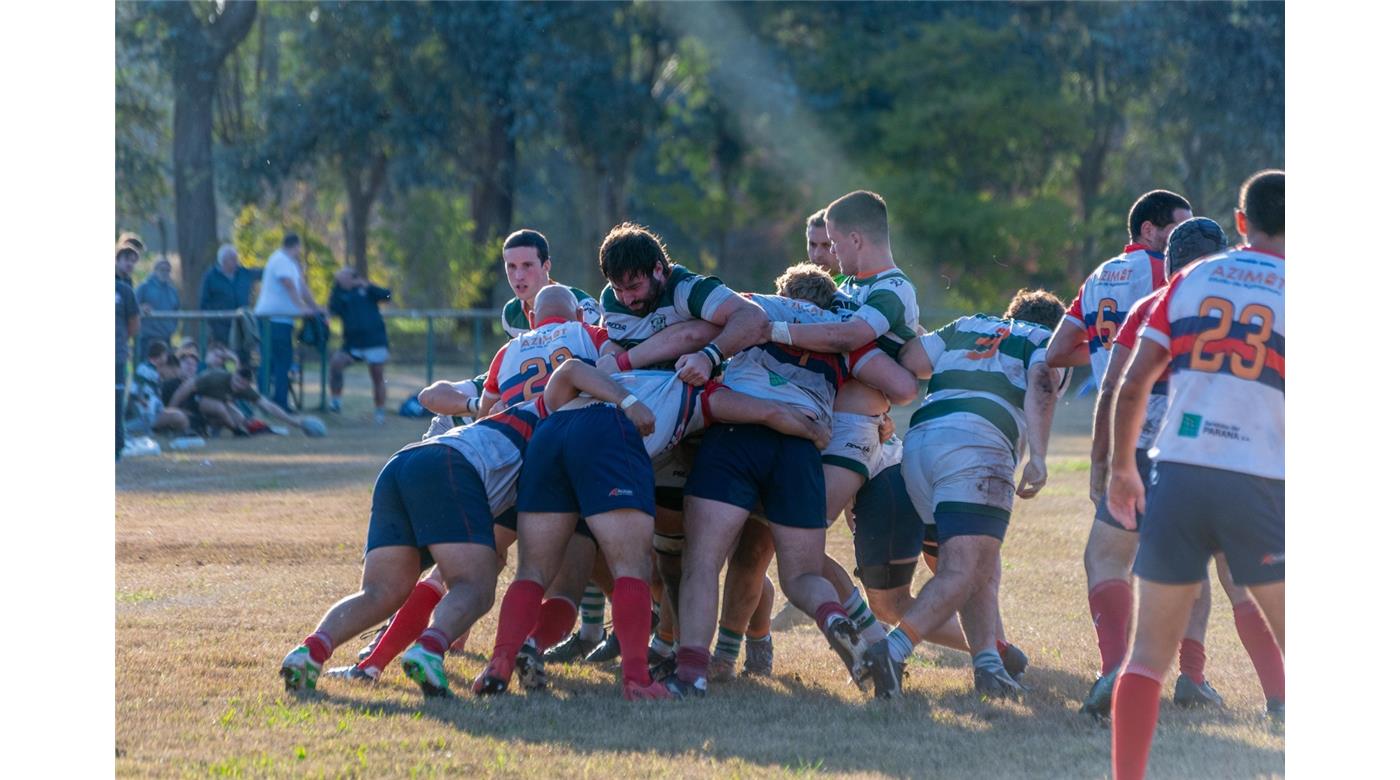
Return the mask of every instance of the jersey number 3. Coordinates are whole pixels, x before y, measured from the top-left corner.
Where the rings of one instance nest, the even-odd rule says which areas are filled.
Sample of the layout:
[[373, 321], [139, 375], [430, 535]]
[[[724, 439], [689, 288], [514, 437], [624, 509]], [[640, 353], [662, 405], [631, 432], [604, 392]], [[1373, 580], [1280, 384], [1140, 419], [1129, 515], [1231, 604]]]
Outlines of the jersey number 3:
[[1204, 318], [1219, 315], [1218, 323], [1198, 335], [1192, 347], [1189, 368], [1194, 371], [1219, 372], [1224, 366], [1228, 351], [1230, 372], [1238, 378], [1250, 381], [1258, 380], [1265, 366], [1267, 355], [1266, 343], [1272, 334], [1275, 314], [1269, 307], [1256, 303], [1246, 305], [1240, 312], [1239, 323], [1249, 331], [1244, 337], [1244, 343], [1253, 348], [1253, 356], [1248, 360], [1244, 357], [1238, 341], [1221, 349], [1209, 350], [1212, 344], [1230, 340], [1229, 333], [1234, 320], [1234, 307], [1231, 301], [1211, 295], [1202, 301], [1198, 316]]
[[571, 351], [566, 347], [560, 347], [552, 352], [547, 360], [542, 357], [535, 357], [521, 363], [520, 374], [528, 376], [523, 385], [524, 389], [523, 400], [530, 401], [544, 389], [546, 380], [551, 372], [573, 357]]

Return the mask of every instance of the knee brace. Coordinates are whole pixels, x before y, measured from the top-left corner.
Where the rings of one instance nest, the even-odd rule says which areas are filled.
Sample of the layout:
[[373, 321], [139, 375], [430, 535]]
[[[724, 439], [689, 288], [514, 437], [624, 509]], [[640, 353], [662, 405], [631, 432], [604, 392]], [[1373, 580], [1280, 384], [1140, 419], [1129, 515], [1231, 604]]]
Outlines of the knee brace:
[[681, 556], [684, 548], [685, 538], [684, 534], [671, 534], [653, 533], [653, 547], [656, 554], [677, 557]]
[[868, 590], [886, 590], [907, 587], [912, 581], [916, 563], [911, 561], [909, 562], [884, 564], [880, 565], [864, 565], [857, 568], [857, 575]]

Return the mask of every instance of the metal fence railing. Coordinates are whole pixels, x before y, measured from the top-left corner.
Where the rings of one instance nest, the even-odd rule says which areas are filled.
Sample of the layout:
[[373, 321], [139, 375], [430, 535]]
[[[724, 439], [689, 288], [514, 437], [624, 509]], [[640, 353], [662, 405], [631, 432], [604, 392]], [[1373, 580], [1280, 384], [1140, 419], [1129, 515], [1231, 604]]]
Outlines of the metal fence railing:
[[[402, 321], [423, 323], [423, 343], [421, 352], [425, 365], [425, 385], [433, 383], [436, 366], [444, 337], [434, 322], [448, 320], [454, 324], [454, 342], [461, 340], [462, 324], [469, 323], [470, 335], [468, 349], [454, 351], [461, 357], [470, 357], [471, 376], [481, 374], [503, 337], [495, 332], [500, 315], [497, 311], [481, 309], [384, 309], [382, 315], [389, 326]], [[211, 322], [228, 323], [244, 319], [246, 310], [222, 310], [208, 311], [170, 310], [141, 315], [143, 320], [174, 320], [179, 322], [182, 337], [196, 342], [201, 360], [207, 352]], [[252, 317], [258, 324], [257, 378], [260, 392], [268, 393], [270, 385], [270, 317]], [[311, 352], [319, 361], [319, 410], [326, 410], [328, 389], [329, 343], [324, 343]], [[306, 408], [304, 345], [294, 341], [296, 352], [295, 363], [303, 368], [297, 372], [298, 389], [297, 396]], [[397, 334], [416, 346], [418, 339], [415, 334]], [[132, 353], [133, 363], [139, 363], [145, 356]]]

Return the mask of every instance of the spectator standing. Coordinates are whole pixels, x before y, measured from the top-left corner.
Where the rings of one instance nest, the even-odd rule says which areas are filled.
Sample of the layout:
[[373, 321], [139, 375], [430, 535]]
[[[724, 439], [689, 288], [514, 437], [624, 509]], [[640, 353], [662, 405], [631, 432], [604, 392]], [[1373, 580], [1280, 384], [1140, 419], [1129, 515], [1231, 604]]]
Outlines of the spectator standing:
[[[237, 249], [231, 244], [223, 244], [218, 251], [215, 265], [208, 270], [202, 279], [199, 306], [201, 311], [222, 311], [239, 309], [248, 305], [254, 283], [259, 279], [258, 271], [240, 265]], [[209, 337], [229, 345], [232, 319], [216, 319], [207, 321]], [[240, 349], [240, 362], [247, 363], [247, 355], [241, 353], [245, 351]]]
[[289, 374], [293, 359], [293, 341], [294, 319], [299, 316], [316, 316], [322, 313], [314, 301], [305, 282], [300, 264], [302, 253], [302, 242], [296, 233], [287, 233], [283, 239], [281, 248], [273, 252], [263, 270], [258, 298], [254, 310], [255, 314], [270, 319], [268, 352], [272, 402], [288, 412]]
[[329, 366], [331, 391], [330, 412], [340, 412], [345, 368], [355, 361], [367, 362], [373, 386], [376, 424], [383, 424], [386, 389], [384, 377], [384, 368], [388, 355], [386, 327], [379, 307], [382, 302], [390, 299], [390, 290], [373, 285], [357, 275], [353, 269], [345, 267], [336, 272], [328, 304], [329, 311], [342, 319], [343, 345], [332, 358]]
[[138, 251], [128, 245], [119, 244], [115, 254], [115, 282], [116, 378], [115, 389], [116, 411], [115, 417], [116, 457], [119, 460], [125, 444], [124, 425], [124, 414], [127, 364], [131, 337], [139, 330], [140, 312], [135, 293], [129, 282], [131, 273], [139, 257]]
[[150, 344], [156, 342], [168, 344], [178, 325], [178, 320], [153, 317], [157, 312], [180, 310], [179, 290], [171, 279], [172, 266], [169, 260], [162, 258], [155, 263], [152, 273], [135, 291], [142, 318], [137, 351], [138, 356], [145, 356]]

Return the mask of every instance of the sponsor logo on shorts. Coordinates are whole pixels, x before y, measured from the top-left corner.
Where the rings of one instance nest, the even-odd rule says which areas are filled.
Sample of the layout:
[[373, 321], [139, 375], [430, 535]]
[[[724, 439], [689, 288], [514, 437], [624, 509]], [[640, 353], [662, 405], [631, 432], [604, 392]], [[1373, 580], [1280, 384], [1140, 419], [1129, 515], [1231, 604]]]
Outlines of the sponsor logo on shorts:
[[1261, 557], [1260, 564], [1265, 566], [1280, 565], [1284, 563], [1284, 553], [1281, 552], [1277, 553], [1268, 553]]
[[852, 442], [846, 442], [843, 447], [855, 449], [866, 455], [869, 455], [871, 448], [868, 446], [862, 445]]
[[1187, 413], [1183, 415], [1178, 435], [1184, 438], [1195, 438], [1199, 435], [1201, 427], [1202, 419], [1200, 415]]
[[629, 497], [634, 495], [634, 493], [631, 489], [621, 488], [614, 488], [608, 492], [608, 497], [618, 497], [625, 496]]

